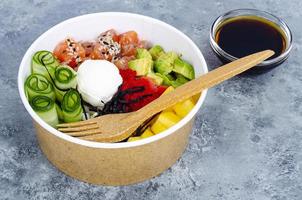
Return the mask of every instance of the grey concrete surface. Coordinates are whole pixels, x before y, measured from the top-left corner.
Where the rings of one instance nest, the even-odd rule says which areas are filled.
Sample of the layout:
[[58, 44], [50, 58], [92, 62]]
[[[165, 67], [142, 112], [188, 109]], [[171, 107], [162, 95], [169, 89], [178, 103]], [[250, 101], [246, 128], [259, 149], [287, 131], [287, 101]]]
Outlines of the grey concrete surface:
[[[105, 1], [79, 0], [65, 1], [19, 0], [0, 0], [0, 137], [0, 199], [54, 199], [58, 200], [77, 199], [154, 199], [257, 200], [302, 200], [302, 55], [302, 0], [256, 0], [242, 1], [238, 0], [196, 1], [166, 1], [162, 0], [124, 1], [109, 0]], [[267, 73], [256, 76], [237, 77], [210, 90], [203, 106], [198, 115], [188, 147], [181, 159], [171, 168], [156, 178], [136, 185], [120, 187], [105, 187], [92, 185], [78, 181], [64, 175], [48, 162], [38, 147], [30, 117], [26, 112], [18, 96], [17, 85], [17, 76], [18, 66], [29, 45], [42, 33], [59, 22], [68, 18], [87, 13], [107, 11], [123, 11], [139, 13], [157, 18], [177, 27], [193, 39], [203, 52], [210, 69], [221, 64], [211, 50], [208, 41], [209, 26], [217, 16], [229, 10], [237, 8], [256, 8], [268, 11], [284, 19], [292, 29], [294, 37], [294, 44], [290, 58], [279, 67]]]

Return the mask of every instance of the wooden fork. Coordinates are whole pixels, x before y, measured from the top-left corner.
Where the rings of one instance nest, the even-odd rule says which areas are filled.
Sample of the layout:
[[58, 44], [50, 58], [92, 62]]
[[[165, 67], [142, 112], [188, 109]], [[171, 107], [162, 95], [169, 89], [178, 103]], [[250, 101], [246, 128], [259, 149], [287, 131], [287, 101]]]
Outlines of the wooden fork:
[[78, 137], [85, 140], [104, 142], [116, 142], [121, 141], [127, 138], [143, 123], [148, 119], [157, 113], [173, 105], [201, 92], [204, 89], [212, 87], [245, 71], [267, 59], [275, 53], [270, 50], [266, 50], [242, 58], [225, 65], [209, 72], [177, 88], [171, 92], [161, 96], [147, 105], [137, 111], [129, 113], [113, 114], [109, 114], [85, 121], [61, 124], [58, 125], [58, 130], [64, 132], [69, 135]]

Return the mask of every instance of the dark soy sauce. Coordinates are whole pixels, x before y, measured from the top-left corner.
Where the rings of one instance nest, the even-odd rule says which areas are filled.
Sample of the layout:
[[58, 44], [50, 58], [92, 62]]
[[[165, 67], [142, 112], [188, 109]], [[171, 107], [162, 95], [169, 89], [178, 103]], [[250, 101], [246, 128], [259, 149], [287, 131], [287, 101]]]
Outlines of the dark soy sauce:
[[233, 56], [238, 58], [243, 57], [256, 52], [269, 49], [273, 50], [276, 54], [267, 60], [277, 57], [283, 53], [286, 47], [286, 42], [283, 31], [275, 24], [265, 19], [252, 16], [243, 16], [230, 19], [221, 24], [218, 28], [216, 32], [215, 38], [216, 42], [224, 51]]

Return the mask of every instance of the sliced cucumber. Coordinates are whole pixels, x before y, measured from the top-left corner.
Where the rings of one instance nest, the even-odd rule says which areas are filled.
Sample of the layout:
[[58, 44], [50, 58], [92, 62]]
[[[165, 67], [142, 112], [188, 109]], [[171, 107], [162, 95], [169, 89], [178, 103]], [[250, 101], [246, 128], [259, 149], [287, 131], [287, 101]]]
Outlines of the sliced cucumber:
[[63, 113], [61, 107], [57, 104], [55, 104], [56, 109], [58, 116], [59, 120], [61, 121], [65, 120], [64, 119]]
[[50, 98], [54, 101], [55, 99], [55, 94], [54, 89], [52, 83], [47, 80], [45, 76], [38, 74], [31, 74], [31, 75], [27, 77], [27, 78], [24, 85], [25, 93], [28, 99], [30, 100], [36, 96], [40, 95], [49, 97]]
[[68, 90], [61, 90], [55, 87], [54, 90], [55, 90], [55, 94], [57, 101], [61, 103], [65, 94]]
[[58, 86], [58, 89], [64, 90], [72, 88], [76, 88], [77, 82], [76, 76], [77, 76], [76, 72], [70, 67], [66, 65], [61, 65], [57, 67], [55, 71], [55, 77], [54, 81], [57, 88]]
[[63, 117], [63, 121], [66, 122], [74, 122], [82, 120], [83, 110], [80, 96], [77, 90], [73, 89], [70, 89], [70, 90], [66, 92], [63, 98], [62, 104], [61, 108], [62, 108]]
[[40, 74], [44, 76], [50, 81], [53, 79], [56, 68], [60, 65], [58, 61], [53, 55], [51, 52], [43, 50], [44, 51], [39, 51], [35, 53], [32, 59], [31, 68], [32, 73], [35, 73]]
[[58, 116], [54, 101], [52, 99], [47, 96], [43, 96], [39, 95], [32, 98], [29, 102], [34, 111], [42, 118], [45, 122], [54, 127], [59, 123]]

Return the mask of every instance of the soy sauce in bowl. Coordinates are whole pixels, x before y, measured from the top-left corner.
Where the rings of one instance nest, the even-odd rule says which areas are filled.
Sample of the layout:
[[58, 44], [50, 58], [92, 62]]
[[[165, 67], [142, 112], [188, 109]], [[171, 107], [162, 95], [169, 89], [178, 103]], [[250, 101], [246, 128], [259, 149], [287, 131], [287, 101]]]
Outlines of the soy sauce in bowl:
[[292, 34], [289, 28], [285, 22], [279, 18], [267, 12], [253, 9], [236, 9], [228, 12], [218, 17], [214, 22], [211, 28], [210, 37], [210, 43], [212, 48], [218, 57], [224, 62], [230, 62], [250, 54], [269, 49], [275, 51], [275, 55], [261, 63], [249, 71], [265, 71], [280, 64], [288, 58], [292, 45]]
[[259, 18], [255, 16], [243, 16], [241, 17], [236, 17], [232, 19], [226, 21], [220, 25], [216, 32], [215, 39], [218, 45], [226, 52], [233, 56], [238, 58], [246, 56], [250, 54], [269, 49], [273, 50], [276, 53], [270, 58], [268, 60], [275, 58], [281, 55], [284, 51], [286, 47], [286, 41], [283, 33], [278, 26], [271, 22], [262, 18]]

